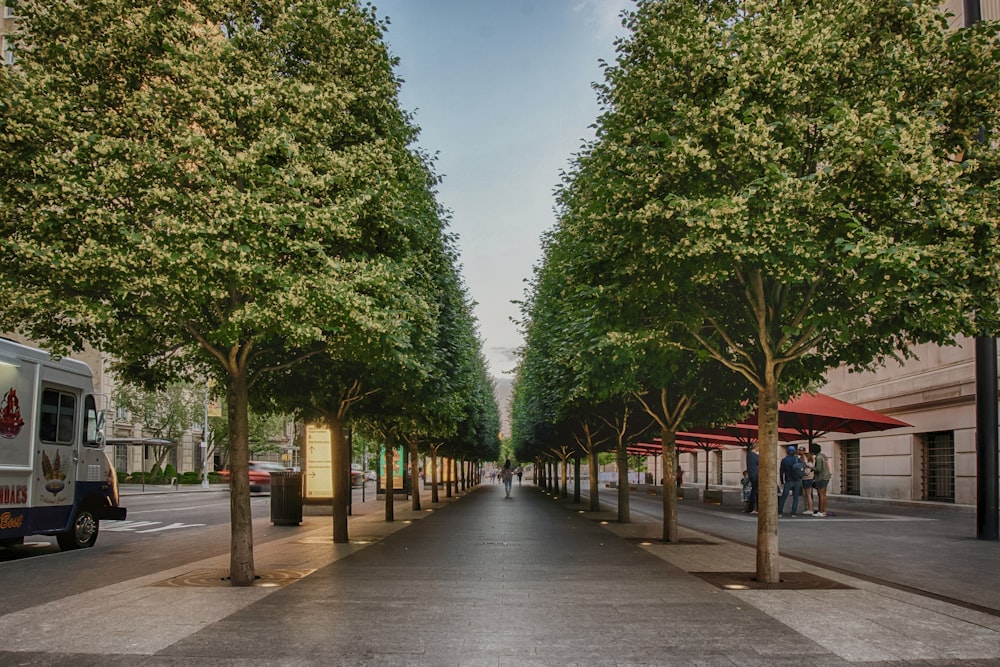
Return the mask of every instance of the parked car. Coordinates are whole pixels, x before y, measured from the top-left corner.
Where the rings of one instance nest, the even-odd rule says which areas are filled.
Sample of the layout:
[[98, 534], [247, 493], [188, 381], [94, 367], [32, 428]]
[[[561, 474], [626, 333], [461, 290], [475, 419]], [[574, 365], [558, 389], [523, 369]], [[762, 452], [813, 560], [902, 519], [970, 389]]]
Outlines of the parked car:
[[[271, 478], [269, 473], [276, 472], [284, 472], [290, 470], [279, 462], [259, 461], [249, 461], [249, 479], [251, 492], [270, 492]], [[219, 472], [220, 477], [228, 483], [230, 479], [230, 470], [226, 469]]]
[[364, 473], [359, 469], [354, 469], [352, 466], [351, 475], [351, 484], [352, 488], [356, 488], [363, 487], [366, 481]]

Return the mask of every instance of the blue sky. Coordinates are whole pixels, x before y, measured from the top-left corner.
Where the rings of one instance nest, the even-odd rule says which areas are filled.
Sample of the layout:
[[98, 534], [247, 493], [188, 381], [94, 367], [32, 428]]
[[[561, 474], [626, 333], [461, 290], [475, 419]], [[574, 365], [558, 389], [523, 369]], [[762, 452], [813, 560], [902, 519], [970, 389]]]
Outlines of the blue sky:
[[443, 178], [438, 201], [451, 212], [450, 230], [458, 235], [463, 273], [470, 296], [478, 303], [475, 313], [492, 373], [498, 376], [511, 376], [516, 362], [514, 351], [522, 342], [512, 318], [519, 318], [519, 309], [511, 301], [523, 299], [533, 266], [540, 260], [540, 236], [555, 223], [553, 190], [572, 156], [590, 136], [599, 111], [592, 83], [603, 79], [598, 60], [614, 60], [614, 38], [622, 34], [620, 13], [630, 0], [374, 0], [378, 16], [391, 20], [386, 37], [391, 53], [401, 60], [397, 73], [404, 79], [400, 102], [421, 129], [420, 147], [436, 157], [435, 169]]

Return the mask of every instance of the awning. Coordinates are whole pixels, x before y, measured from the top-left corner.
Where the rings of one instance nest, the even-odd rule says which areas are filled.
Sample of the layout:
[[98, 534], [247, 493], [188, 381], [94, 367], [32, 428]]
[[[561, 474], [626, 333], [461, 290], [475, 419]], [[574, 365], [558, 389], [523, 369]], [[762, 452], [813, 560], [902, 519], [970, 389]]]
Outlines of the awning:
[[105, 438], [105, 444], [110, 445], [139, 446], [156, 446], [161, 447], [165, 446], [176, 447], [177, 443], [169, 440], [157, 438]]
[[[855, 434], [912, 426], [907, 423], [880, 413], [822, 394], [805, 394], [791, 401], [779, 405], [778, 427], [791, 429], [799, 434], [800, 438], [810, 442], [831, 432]], [[757, 415], [755, 413], [743, 423], [757, 425]]]

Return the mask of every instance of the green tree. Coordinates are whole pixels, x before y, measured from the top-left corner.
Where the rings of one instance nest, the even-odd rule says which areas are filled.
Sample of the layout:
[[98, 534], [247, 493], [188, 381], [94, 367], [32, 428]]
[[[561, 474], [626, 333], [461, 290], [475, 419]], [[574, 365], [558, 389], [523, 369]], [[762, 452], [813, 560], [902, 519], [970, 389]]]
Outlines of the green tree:
[[[600, 252], [617, 270], [613, 290], [683, 326], [677, 340], [708, 355], [745, 378], [755, 390], [761, 441], [760, 488], [774, 488], [776, 481], [777, 407], [780, 400], [820, 381], [826, 369], [844, 364], [860, 370], [907, 351], [915, 341], [949, 342], [954, 334], [996, 329], [997, 205], [995, 138], [998, 126], [998, 50], [995, 23], [951, 34], [935, 0], [846, 1], [833, 4], [794, 0], [777, 3], [763, 0], [644, 0], [627, 21], [631, 36], [619, 44], [617, 62], [607, 68], [597, 140], [585, 157], [606, 186], [591, 194], [603, 209], [616, 214], [602, 219]], [[762, 494], [757, 535], [757, 578], [778, 581], [778, 535], [774, 494]]]
[[396, 177], [413, 161], [407, 146], [414, 134], [397, 102], [398, 83], [374, 11], [351, 0], [259, 0], [251, 3], [220, 0], [82, 0], [70, 3], [29, 0], [19, 3], [18, 68], [1, 68], [0, 131], [0, 226], [7, 258], [0, 281], [10, 322], [58, 348], [89, 341], [120, 359], [122, 376], [154, 384], [192, 374], [216, 378], [225, 389], [233, 479], [230, 576], [234, 586], [248, 586], [255, 580], [248, 475], [248, 398], [252, 385], [274, 367], [294, 363], [276, 351], [335, 349], [353, 353], [372, 346], [407, 347], [411, 321], [428, 308], [408, 285], [416, 266], [407, 251], [424, 230], [405, 214], [410, 192]]
[[[531, 296], [525, 303], [526, 338], [525, 369], [545, 368], [535, 379], [536, 407], [553, 424], [570, 419], [578, 423], [568, 427], [580, 449], [589, 455], [591, 468], [591, 508], [597, 510], [596, 446], [614, 443], [618, 457], [619, 479], [619, 521], [629, 521], [626, 447], [655, 423], [661, 431], [664, 467], [663, 540], [677, 542], [678, 534], [674, 469], [676, 465], [675, 437], [682, 424], [705, 424], [734, 415], [746, 393], [742, 384], [707, 360], [705, 355], [684, 350], [677, 342], [675, 318], [660, 304], [653, 308], [628, 289], [620, 289], [634, 278], [634, 260], [616, 257], [608, 248], [607, 226], [613, 225], [619, 210], [607, 207], [606, 180], [599, 146], [579, 157], [559, 193], [561, 220], [545, 239], [543, 264], [537, 268]], [[562, 449], [563, 468], [568, 452]], [[620, 237], [612, 243], [622, 245]]]
[[173, 442], [173, 446], [153, 446], [154, 465], [161, 467], [167, 456], [191, 427], [204, 421], [205, 388], [185, 383], [172, 383], [158, 391], [149, 391], [137, 386], [119, 382], [115, 387], [112, 398], [116, 407], [127, 411], [131, 422], [142, 426], [143, 432], [154, 438], [169, 440]]

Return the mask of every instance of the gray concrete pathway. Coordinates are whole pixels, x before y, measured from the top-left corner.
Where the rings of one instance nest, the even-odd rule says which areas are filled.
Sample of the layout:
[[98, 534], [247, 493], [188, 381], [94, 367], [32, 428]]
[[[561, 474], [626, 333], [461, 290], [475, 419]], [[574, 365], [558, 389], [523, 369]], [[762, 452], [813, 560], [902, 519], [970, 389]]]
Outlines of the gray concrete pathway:
[[[1000, 618], [792, 561], [782, 564], [789, 584], [781, 589], [759, 590], [743, 585], [754, 568], [754, 549], [685, 530], [680, 544], [665, 545], [649, 539], [649, 523], [616, 524], [613, 513], [594, 514], [526, 485], [504, 498], [502, 487], [487, 485], [416, 513], [397, 502], [396, 522], [386, 523], [377, 512], [351, 517], [351, 544], [335, 545], [327, 536], [329, 518], [311, 517], [288, 538], [256, 547], [254, 560], [266, 586], [236, 589], [200, 585], [228, 563], [209, 559], [0, 617], [0, 665], [518, 665], [1000, 665]], [[77, 609], [89, 609], [85, 624], [67, 623]]]

